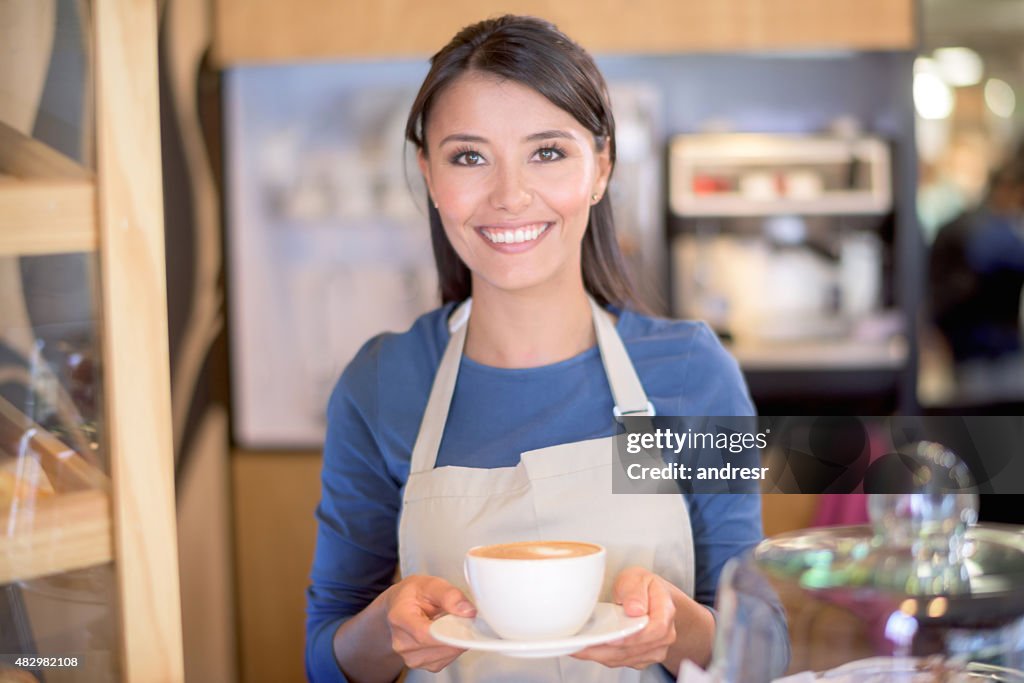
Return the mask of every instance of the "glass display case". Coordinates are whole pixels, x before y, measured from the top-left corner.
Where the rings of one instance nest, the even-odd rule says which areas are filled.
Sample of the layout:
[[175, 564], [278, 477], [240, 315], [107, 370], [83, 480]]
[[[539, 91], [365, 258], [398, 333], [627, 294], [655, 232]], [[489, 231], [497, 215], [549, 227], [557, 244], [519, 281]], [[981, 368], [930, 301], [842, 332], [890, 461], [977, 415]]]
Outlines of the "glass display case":
[[[770, 538], [741, 559], [731, 561], [723, 571], [718, 597], [719, 629], [710, 672], [692, 672], [680, 679], [690, 683], [709, 680], [721, 683], [810, 683], [819, 679], [852, 683], [894, 682], [919, 683], [994, 681], [1024, 682], [1024, 528], [977, 524], [977, 496], [967, 488], [906, 494], [873, 494], [868, 501], [871, 524], [791, 532]], [[932, 458], [932, 465], [918, 469], [919, 481], [932, 484], [946, 472], [966, 472], [949, 451], [935, 444], [919, 446], [917, 453]]]
[[[0, 158], [0, 681], [182, 681], [182, 668], [173, 481], [156, 70], [156, 4], [97, 0], [90, 3], [9, 3], [0, 8]], [[64, 134], [53, 132], [54, 99], [61, 100]], [[31, 33], [28, 46], [16, 37]]]
[[[15, 660], [2, 662], [47, 680], [117, 681], [111, 503], [111, 482], [105, 445], [108, 439], [98, 416], [99, 377], [95, 373], [94, 345], [77, 345], [70, 330], [83, 324], [31, 326], [15, 333], [6, 317], [3, 356], [0, 374], [0, 585], [0, 650]], [[29, 287], [5, 290], [7, 313], [19, 294], [23, 302], [38, 302], [38, 293]], [[16, 273], [27, 284], [18, 258], [8, 254], [0, 259], [0, 270]], [[57, 666], [33, 666], [33, 658], [60, 658]], [[80, 256], [45, 257], [48, 264], [67, 264]]]

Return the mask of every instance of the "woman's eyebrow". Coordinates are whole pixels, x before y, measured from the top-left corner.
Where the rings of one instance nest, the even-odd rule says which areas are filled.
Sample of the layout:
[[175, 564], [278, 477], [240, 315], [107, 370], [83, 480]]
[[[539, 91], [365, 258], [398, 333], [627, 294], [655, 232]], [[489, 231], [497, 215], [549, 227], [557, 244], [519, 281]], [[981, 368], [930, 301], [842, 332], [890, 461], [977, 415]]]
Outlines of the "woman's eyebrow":
[[523, 139], [526, 141], [537, 141], [546, 139], [557, 138], [572, 140], [576, 138], [570, 133], [566, 131], [557, 129], [551, 129], [532, 134]]
[[[550, 129], [531, 134], [524, 138], [524, 142], [530, 142], [555, 138], [572, 140], [576, 139], [572, 134], [566, 131], [558, 129]], [[488, 143], [487, 139], [481, 136], [463, 133], [455, 133], [447, 136], [440, 141], [439, 146], [452, 142]]]
[[462, 142], [485, 143], [487, 142], [486, 138], [475, 135], [459, 133], [447, 136], [440, 141], [439, 145], [444, 145], [450, 142]]

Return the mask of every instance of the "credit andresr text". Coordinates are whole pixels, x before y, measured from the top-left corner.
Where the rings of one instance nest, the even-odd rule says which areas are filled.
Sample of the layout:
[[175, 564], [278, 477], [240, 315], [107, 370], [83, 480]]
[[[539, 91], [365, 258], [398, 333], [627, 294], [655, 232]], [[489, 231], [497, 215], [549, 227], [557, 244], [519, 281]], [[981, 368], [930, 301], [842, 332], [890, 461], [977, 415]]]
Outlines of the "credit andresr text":
[[718, 467], [692, 467], [676, 463], [672, 463], [657, 467], [644, 466], [637, 463], [632, 463], [627, 468], [626, 472], [628, 477], [634, 480], [766, 480], [769, 467], [754, 468], [725, 465]]

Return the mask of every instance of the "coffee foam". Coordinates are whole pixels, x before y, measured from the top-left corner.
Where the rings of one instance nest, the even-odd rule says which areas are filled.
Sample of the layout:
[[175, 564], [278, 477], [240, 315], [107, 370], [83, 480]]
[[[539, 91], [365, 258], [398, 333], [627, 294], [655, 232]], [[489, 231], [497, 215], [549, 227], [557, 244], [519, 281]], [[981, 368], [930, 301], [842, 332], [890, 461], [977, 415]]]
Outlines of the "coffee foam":
[[591, 555], [600, 552], [600, 547], [590, 543], [567, 541], [529, 541], [485, 546], [472, 549], [469, 554], [478, 557], [500, 559], [522, 559], [531, 560], [558, 559]]

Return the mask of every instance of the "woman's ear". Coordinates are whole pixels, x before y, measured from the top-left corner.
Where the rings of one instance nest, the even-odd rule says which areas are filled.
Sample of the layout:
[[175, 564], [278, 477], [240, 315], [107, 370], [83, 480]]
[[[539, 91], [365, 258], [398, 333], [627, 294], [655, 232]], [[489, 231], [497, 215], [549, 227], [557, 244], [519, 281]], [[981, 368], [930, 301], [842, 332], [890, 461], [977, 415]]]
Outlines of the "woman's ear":
[[597, 168], [597, 172], [592, 192], [597, 197], [602, 198], [606, 192], [612, 168], [612, 163], [610, 159], [610, 145], [606, 142], [602, 149], [596, 152]]
[[434, 195], [431, 178], [429, 161], [426, 156], [422, 148], [417, 151], [417, 162], [432, 201], [434, 201]]

